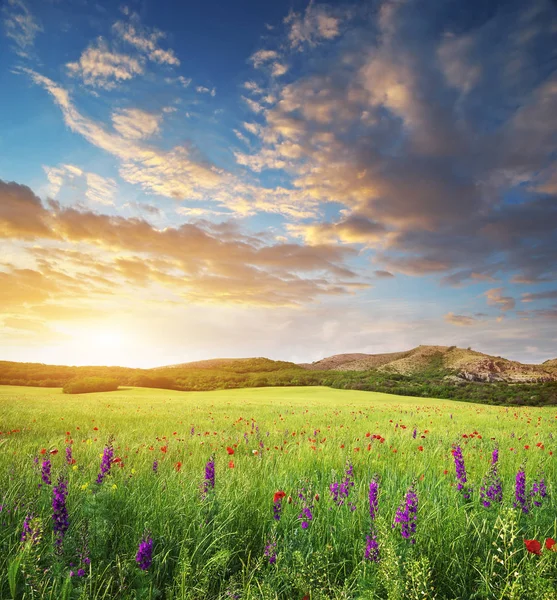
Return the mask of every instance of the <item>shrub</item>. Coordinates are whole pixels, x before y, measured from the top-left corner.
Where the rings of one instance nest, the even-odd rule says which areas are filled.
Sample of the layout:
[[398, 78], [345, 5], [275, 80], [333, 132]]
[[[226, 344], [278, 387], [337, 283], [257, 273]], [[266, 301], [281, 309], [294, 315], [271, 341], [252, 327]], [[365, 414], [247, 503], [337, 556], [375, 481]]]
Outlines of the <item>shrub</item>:
[[110, 378], [94, 377], [86, 377], [84, 378], [74, 379], [66, 383], [63, 387], [63, 392], [69, 394], [75, 394], [95, 392], [99, 392], [114, 391], [118, 389], [119, 385], [118, 381]]

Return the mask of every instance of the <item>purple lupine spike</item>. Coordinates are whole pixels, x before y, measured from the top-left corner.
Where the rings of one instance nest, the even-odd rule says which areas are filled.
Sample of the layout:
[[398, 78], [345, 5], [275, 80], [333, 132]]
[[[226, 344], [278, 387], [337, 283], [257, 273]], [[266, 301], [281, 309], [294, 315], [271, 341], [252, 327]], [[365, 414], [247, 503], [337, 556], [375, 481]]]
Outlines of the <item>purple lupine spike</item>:
[[68, 511], [66, 505], [66, 501], [68, 492], [67, 487], [67, 481], [62, 477], [60, 477], [56, 486], [53, 487], [52, 511], [53, 529], [56, 538], [55, 543], [59, 548], [61, 545], [64, 537], [69, 527], [69, 520]]
[[463, 497], [465, 500], [469, 500], [471, 496], [471, 492], [466, 485], [467, 479], [465, 465], [461, 447], [459, 445], [455, 445], [452, 452], [454, 459], [455, 469], [457, 481], [457, 489], [462, 492]]
[[[338, 506], [342, 506], [348, 498], [352, 487], [354, 487], [354, 482], [352, 478], [353, 474], [353, 464], [347, 463], [343, 479], [339, 482], [333, 482], [329, 487], [333, 502]], [[355, 510], [355, 505], [349, 502], [351, 510]]]
[[542, 505], [542, 501], [547, 495], [547, 490], [544, 477], [542, 477], [538, 480], [534, 480], [530, 493], [530, 497], [532, 502], [534, 506], [539, 507]]
[[152, 563], [153, 539], [147, 534], [143, 536], [143, 537], [139, 544], [138, 549], [136, 556], [136, 561], [140, 569], [144, 571], [148, 570]]
[[152, 469], [155, 474], [158, 472], [158, 461], [155, 459], [153, 462]]
[[529, 512], [529, 508], [527, 499], [526, 494], [526, 477], [525, 472], [522, 466], [516, 474], [515, 483], [515, 501], [513, 505], [516, 508], [520, 508], [525, 515]]
[[417, 433], [417, 428], [414, 428], [413, 431], [412, 435], [413, 439], [416, 439]]
[[416, 531], [417, 523], [418, 497], [415, 488], [415, 484], [413, 483], [408, 489], [405, 497], [405, 501], [398, 507], [392, 528], [395, 528], [397, 523], [401, 525], [401, 535], [412, 544], [416, 542], [414, 535]]
[[31, 525], [32, 521], [33, 521], [34, 517], [33, 513], [27, 513], [23, 522], [21, 537], [20, 539], [23, 544], [29, 540], [34, 540], [34, 535], [35, 533]]
[[72, 448], [71, 446], [67, 446], [65, 451], [66, 463], [69, 465], [73, 464], [72, 461]]
[[372, 521], [376, 518], [378, 507], [378, 480], [377, 476], [374, 476], [371, 481], [369, 485], [369, 505], [370, 517]]
[[503, 499], [502, 485], [502, 481], [497, 472], [497, 463], [493, 461], [487, 474], [484, 478], [480, 490], [480, 500], [485, 508], [489, 508], [492, 504], [497, 503], [501, 504]]
[[110, 474], [111, 466], [114, 453], [112, 444], [110, 443], [104, 448], [103, 455], [101, 461], [100, 470], [96, 482], [99, 485], [103, 483], [105, 477]]
[[298, 492], [298, 496], [302, 502], [302, 507], [301, 511], [298, 516], [301, 522], [301, 528], [306, 530], [309, 526], [309, 522], [313, 520], [313, 515], [312, 511], [313, 507], [311, 493], [303, 488]]
[[498, 462], [499, 456], [499, 450], [497, 446], [493, 449], [492, 456], [492, 460], [491, 464], [495, 466]]
[[46, 459], [42, 462], [41, 473], [41, 477], [43, 482], [47, 485], [51, 485], [51, 463], [50, 459]]
[[367, 534], [366, 538], [365, 559], [374, 562], [379, 562], [380, 558], [379, 547], [377, 540], [377, 536], [373, 528], [368, 536]]
[[205, 472], [204, 481], [202, 485], [201, 495], [202, 499], [206, 498], [210, 490], [214, 489], [215, 485], [215, 463], [214, 456], [211, 456], [210, 460], [206, 463], [205, 468]]

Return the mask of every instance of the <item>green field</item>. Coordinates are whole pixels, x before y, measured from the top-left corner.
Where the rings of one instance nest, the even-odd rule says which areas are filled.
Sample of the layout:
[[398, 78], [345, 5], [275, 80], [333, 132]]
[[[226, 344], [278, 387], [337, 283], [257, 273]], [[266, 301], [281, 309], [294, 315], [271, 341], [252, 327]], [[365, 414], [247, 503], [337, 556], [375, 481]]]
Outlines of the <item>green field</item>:
[[[1, 386], [0, 401], [0, 598], [111, 598], [256, 599], [478, 598], [557, 599], [557, 552], [528, 553], [523, 539], [557, 538], [556, 462], [557, 408], [511, 408], [318, 387], [263, 388], [191, 393], [129, 387], [113, 392], [67, 396], [58, 389]], [[395, 514], [413, 480], [419, 501], [414, 545], [401, 536], [400, 527], [392, 528]], [[68, 480], [69, 529], [57, 547], [52, 524], [53, 487], [60, 476]], [[480, 489], [496, 444], [499, 448], [498, 473], [503, 483], [503, 501], [485, 509], [480, 500]], [[524, 465], [528, 498], [533, 482], [544, 477], [548, 494], [537, 507], [530, 501], [528, 513], [514, 507], [516, 472]], [[371, 531], [368, 488], [375, 473], [379, 478], [378, 512], [373, 524], [379, 547], [379, 562], [365, 559], [366, 537]], [[456, 486], [452, 444], [462, 446], [471, 498], [466, 500]], [[334, 503], [329, 485], [343, 479], [347, 463], [354, 465], [349, 494], [341, 506]], [[146, 571], [139, 569], [135, 554], [144, 533], [153, 539], [153, 561]], [[112, 435], [115, 460], [102, 484], [96, 484], [103, 451]], [[202, 498], [205, 464], [215, 455], [215, 486]], [[304, 506], [297, 492], [303, 488], [313, 514], [305, 530], [299, 517]], [[41, 464], [48, 457], [52, 463], [52, 486], [41, 482]], [[273, 519], [273, 494], [284, 490], [280, 520]], [[21, 543], [23, 521], [30, 513], [34, 536]], [[271, 565], [264, 548], [270, 545], [277, 562]], [[66, 447], [71, 445], [74, 464], [66, 464]]]

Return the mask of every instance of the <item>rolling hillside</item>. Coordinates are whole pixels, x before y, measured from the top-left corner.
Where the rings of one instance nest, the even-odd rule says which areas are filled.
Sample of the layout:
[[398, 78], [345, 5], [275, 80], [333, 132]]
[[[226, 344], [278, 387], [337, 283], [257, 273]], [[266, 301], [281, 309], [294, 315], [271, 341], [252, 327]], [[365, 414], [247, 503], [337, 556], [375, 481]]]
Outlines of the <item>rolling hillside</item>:
[[532, 365], [488, 355], [469, 349], [465, 349], [454, 347], [421, 345], [408, 351], [383, 354], [341, 354], [328, 357], [310, 364], [301, 364], [300, 366], [309, 370], [365, 371], [374, 370], [411, 376], [424, 373], [446, 371], [446, 375], [456, 377], [470, 381], [497, 382], [540, 382], [557, 381], [557, 359], [547, 361], [541, 365]]

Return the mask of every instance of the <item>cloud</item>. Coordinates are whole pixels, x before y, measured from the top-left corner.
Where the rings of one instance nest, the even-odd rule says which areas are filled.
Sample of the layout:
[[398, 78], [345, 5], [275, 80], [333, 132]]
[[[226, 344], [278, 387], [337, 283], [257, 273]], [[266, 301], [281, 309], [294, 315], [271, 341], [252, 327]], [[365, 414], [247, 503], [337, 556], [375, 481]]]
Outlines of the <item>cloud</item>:
[[43, 31], [43, 27], [29, 9], [23, 0], [8, 0], [2, 9], [4, 28], [6, 35], [13, 43], [15, 52], [22, 57], [28, 57], [30, 51], [33, 47], [35, 38], [39, 32]]
[[391, 273], [389, 271], [381, 270], [375, 270], [374, 273], [376, 277], [381, 278], [394, 278], [395, 276]]
[[475, 325], [477, 323], [477, 319], [473, 317], [461, 315], [457, 315], [451, 312], [449, 312], [444, 316], [444, 320], [449, 323], [454, 325], [459, 326], [467, 327]]
[[527, 293], [523, 293], [521, 301], [524, 302], [531, 302], [541, 300], [553, 299], [557, 299], [557, 290], [549, 290], [535, 293], [531, 292]]
[[[177, 298], [186, 298], [192, 302], [268, 305], [297, 305], [313, 301], [321, 296], [351, 294], [366, 286], [345, 263], [355, 254], [351, 249], [324, 244], [309, 247], [290, 243], [268, 243], [264, 236], [246, 235], [234, 223], [190, 223], [160, 230], [141, 219], [110, 216], [63, 206], [50, 200], [50, 210], [45, 209], [28, 188], [15, 184], [1, 184], [12, 207], [6, 214], [2, 231], [13, 240], [36, 240], [49, 239], [59, 244], [57, 252], [54, 245], [45, 251], [29, 250], [38, 262], [37, 270], [16, 270], [4, 275], [3, 287], [15, 286], [20, 292], [6, 290], [3, 302], [12, 305], [28, 302], [39, 304], [70, 293], [87, 296], [92, 287], [95, 293], [108, 294], [122, 293], [121, 279], [132, 280], [131, 266], [136, 276], [141, 271], [141, 283], [160, 284], [167, 286]], [[86, 254], [67, 250], [68, 245], [89, 248]], [[0, 206], [9, 205], [2, 196]], [[79, 272], [79, 277], [65, 274]], [[21, 227], [26, 218], [29, 225]]]
[[333, 40], [341, 34], [340, 28], [341, 22], [349, 15], [342, 9], [333, 9], [333, 7], [321, 4], [316, 4], [311, 0], [303, 14], [291, 11], [284, 21], [288, 29], [287, 35], [291, 48], [296, 49], [300, 49], [305, 45], [314, 46], [326, 40]]
[[[117, 188], [116, 183], [113, 179], [104, 177], [92, 172], [85, 171], [74, 165], [68, 164], [63, 164], [56, 167], [43, 167], [50, 184], [50, 193], [55, 199], [64, 184], [69, 184], [78, 189], [78, 193], [83, 193], [86, 199], [94, 204], [109, 205], [115, 204], [113, 200]], [[83, 186], [84, 190], [80, 188], [79, 183]]]
[[216, 94], [216, 87], [210, 88], [203, 86], [196, 86], [196, 92], [204, 94], [208, 94], [212, 96], [213, 98]]
[[138, 109], [123, 109], [112, 114], [112, 122], [115, 130], [124, 137], [130, 139], [143, 139], [148, 138], [159, 131], [161, 119], [161, 116]]
[[[175, 68], [181, 64], [172, 49], [165, 50], [159, 47], [159, 40], [165, 37], [164, 33], [156, 29], [152, 30], [142, 25], [137, 14], [133, 12], [129, 22], [117, 21], [112, 28], [113, 35], [110, 43], [101, 36], [83, 51], [78, 61], [67, 63], [66, 67], [71, 76], [80, 77], [85, 85], [108, 90], [114, 89], [119, 84], [144, 73], [148, 62]], [[191, 82], [185, 78], [181, 76], [170, 80], [175, 80], [185, 87]], [[125, 49], [125, 45], [134, 47], [134, 55]]]
[[361, 243], [366, 244], [370, 243], [374, 244], [384, 235], [386, 231], [383, 225], [376, 223], [365, 217], [355, 214], [351, 214], [350, 216], [336, 223], [325, 223], [302, 225], [287, 225], [287, 229], [293, 234], [302, 237], [309, 244], [342, 242], [347, 243]]
[[131, 17], [131, 22], [118, 21], [113, 25], [113, 29], [120, 38], [122, 40], [133, 46], [152, 61], [161, 64], [176, 66], [180, 66], [180, 61], [176, 56], [173, 50], [169, 49], [165, 50], [159, 47], [158, 42], [165, 37], [164, 33], [157, 29], [151, 30], [141, 24], [138, 16], [135, 12]]
[[77, 62], [69, 62], [66, 66], [70, 75], [76, 77], [80, 76], [86, 85], [106, 89], [113, 89], [117, 84], [131, 79], [144, 72], [144, 65], [141, 59], [130, 55], [111, 50], [104, 39], [98, 37], [97, 41], [84, 50]]
[[251, 60], [255, 68], [259, 68], [270, 61], [277, 59], [279, 56], [278, 52], [273, 50], [265, 50], [263, 49], [256, 52], [251, 56]]
[[[327, 53], [307, 42], [308, 35], [295, 34], [310, 54], [312, 68], [284, 85], [273, 84], [274, 103], [258, 111], [263, 123], [250, 128], [260, 143], [248, 151], [236, 153], [237, 162], [257, 174], [279, 169], [290, 178], [293, 199], [316, 202], [321, 216], [325, 204], [341, 203], [343, 215], [353, 214], [374, 222], [387, 233], [375, 239], [376, 258], [389, 270], [416, 276], [436, 274], [443, 283], [456, 286], [511, 275], [516, 282], [539, 282], [557, 279], [557, 213], [547, 164], [551, 164], [557, 130], [554, 107], [557, 97], [557, 77], [541, 65], [544, 52], [557, 57], [553, 40], [557, 19], [556, 9], [547, 2], [538, 0], [536, 12], [516, 3], [471, 22], [451, 11], [438, 13], [433, 2], [385, 2], [365, 25], [356, 24], [336, 35], [333, 27]], [[331, 227], [319, 220], [297, 229], [330, 234]], [[519, 194], [519, 202], [507, 200], [511, 193]], [[320, 7], [310, 3], [309, 14]], [[279, 58], [270, 54], [268, 62]]]
[[487, 298], [488, 304], [497, 306], [498, 304], [502, 311], [506, 311], [511, 310], [515, 308], [515, 298], [508, 296], [503, 296], [503, 288], [499, 287], [500, 288], [494, 288], [487, 290], [484, 294]]

